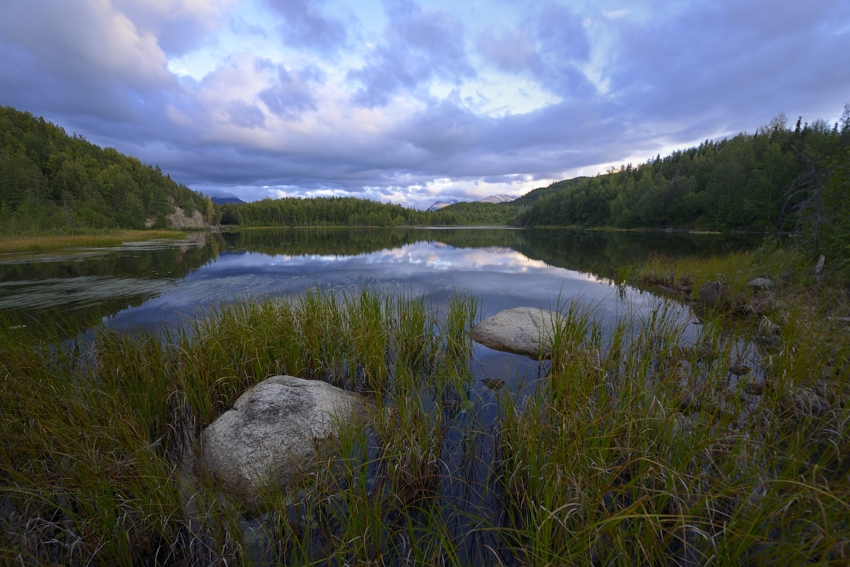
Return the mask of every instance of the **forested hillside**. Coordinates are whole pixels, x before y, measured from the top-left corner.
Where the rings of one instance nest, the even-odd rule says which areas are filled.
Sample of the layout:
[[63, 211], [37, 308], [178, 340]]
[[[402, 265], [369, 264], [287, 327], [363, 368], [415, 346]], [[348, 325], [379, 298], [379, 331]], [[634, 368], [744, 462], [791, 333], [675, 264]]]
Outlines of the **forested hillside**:
[[144, 228], [147, 223], [159, 227], [165, 226], [165, 215], [175, 212], [175, 206], [181, 207], [187, 216], [199, 209], [211, 222], [215, 215], [214, 206], [205, 196], [174, 181], [157, 167], [146, 165], [136, 158], [126, 156], [111, 148], [101, 148], [76, 135], [70, 136], [61, 128], [25, 112], [21, 112], [9, 107], [0, 107], [0, 213], [2, 232], [41, 232], [54, 229], [111, 228]]
[[522, 225], [570, 225], [631, 227], [686, 227], [723, 230], [739, 229], [752, 230], [795, 229], [800, 224], [837, 221], [831, 207], [845, 202], [847, 184], [838, 179], [847, 168], [847, 147], [850, 143], [850, 109], [848, 105], [840, 123], [831, 126], [822, 120], [789, 128], [783, 114], [752, 134], [740, 134], [730, 139], [707, 141], [699, 146], [658, 157], [638, 166], [627, 165], [603, 175], [585, 179], [541, 198], [518, 217]]

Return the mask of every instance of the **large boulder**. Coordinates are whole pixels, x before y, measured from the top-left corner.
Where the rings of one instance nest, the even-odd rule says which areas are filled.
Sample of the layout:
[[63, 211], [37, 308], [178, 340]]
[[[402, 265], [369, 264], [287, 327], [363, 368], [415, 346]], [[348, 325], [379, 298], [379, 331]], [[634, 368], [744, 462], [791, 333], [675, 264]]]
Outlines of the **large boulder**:
[[361, 396], [338, 388], [321, 381], [301, 379], [289, 376], [274, 376], [250, 388], [235, 403], [233, 408], [224, 413], [202, 432], [196, 444], [194, 469], [196, 475], [210, 478], [219, 484], [224, 492], [252, 511], [258, 507], [260, 494], [266, 489], [290, 485], [299, 473], [308, 472], [316, 466], [320, 447], [330, 447], [339, 426], [356, 420], [364, 415], [368, 404]]
[[553, 334], [559, 315], [555, 313], [537, 308], [521, 307], [503, 311], [478, 323], [471, 331], [472, 338], [477, 342], [492, 349], [514, 353], [536, 358], [550, 353]]

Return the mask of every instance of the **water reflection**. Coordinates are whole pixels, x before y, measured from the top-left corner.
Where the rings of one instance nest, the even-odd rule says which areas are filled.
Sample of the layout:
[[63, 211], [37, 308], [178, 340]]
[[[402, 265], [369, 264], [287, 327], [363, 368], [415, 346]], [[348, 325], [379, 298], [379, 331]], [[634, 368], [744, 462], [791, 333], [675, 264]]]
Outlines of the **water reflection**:
[[453, 290], [480, 296], [485, 315], [524, 304], [552, 309], [562, 299], [578, 295], [607, 309], [613, 301], [635, 301], [606, 283], [623, 267], [654, 252], [672, 256], [684, 254], [713, 254], [726, 249], [747, 247], [753, 243], [741, 237], [671, 234], [578, 232], [559, 230], [467, 229], [301, 229], [293, 230], [251, 230], [221, 234], [195, 234], [184, 241], [137, 243], [111, 249], [90, 249], [64, 254], [0, 257], [0, 313], [27, 324], [61, 320], [71, 334], [102, 322], [119, 327], [174, 321], [211, 304], [239, 297], [297, 293], [312, 287], [345, 289], [367, 285], [384, 290], [418, 293], [440, 303]]

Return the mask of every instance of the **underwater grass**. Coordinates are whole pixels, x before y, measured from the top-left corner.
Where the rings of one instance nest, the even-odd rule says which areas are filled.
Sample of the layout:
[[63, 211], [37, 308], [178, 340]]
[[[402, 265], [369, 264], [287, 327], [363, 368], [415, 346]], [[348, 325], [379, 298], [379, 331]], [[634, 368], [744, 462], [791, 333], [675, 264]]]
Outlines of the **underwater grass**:
[[[528, 396], [505, 390], [489, 400], [500, 409], [496, 423], [481, 422], [471, 369], [469, 330], [481, 312], [475, 299], [454, 294], [440, 310], [420, 297], [359, 292], [311, 292], [287, 298], [237, 301], [191, 319], [180, 329], [123, 333], [101, 330], [90, 343], [72, 344], [34, 338], [0, 324], [0, 557], [5, 564], [194, 565], [636, 565], [845, 565], [850, 559], [850, 412], [847, 406], [848, 347], [829, 319], [810, 318], [790, 306], [775, 342], [753, 341], [752, 323], [720, 311], [707, 313], [697, 335], [677, 304], [662, 301], [650, 310], [623, 312], [612, 323], [576, 299], [562, 302], [550, 358], [540, 362], [547, 373]], [[267, 492], [261, 516], [248, 515], [206, 483], [187, 474], [183, 458], [194, 435], [228, 408], [244, 390], [268, 376], [281, 373], [327, 381], [366, 396], [374, 405], [368, 428], [341, 426], [336, 452], [293, 486]], [[824, 379], [833, 394], [827, 410], [816, 412], [799, 403], [800, 392], [825, 391]], [[748, 376], [729, 376], [730, 364], [743, 360], [753, 367]], [[762, 384], [762, 395], [748, 394], [747, 384]], [[799, 287], [786, 293], [816, 293]]]

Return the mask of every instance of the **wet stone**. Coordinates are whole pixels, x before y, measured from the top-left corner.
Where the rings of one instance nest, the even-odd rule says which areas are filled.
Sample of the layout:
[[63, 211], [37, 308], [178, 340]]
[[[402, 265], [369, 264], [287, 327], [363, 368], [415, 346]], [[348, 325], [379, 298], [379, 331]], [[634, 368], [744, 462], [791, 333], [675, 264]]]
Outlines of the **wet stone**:
[[481, 381], [487, 388], [494, 391], [498, 391], [502, 389], [505, 385], [505, 380], [500, 379], [483, 378]]
[[478, 323], [470, 332], [473, 340], [487, 347], [497, 350], [519, 354], [535, 358], [549, 354], [551, 350], [552, 339], [556, 323], [559, 315], [553, 312], [531, 307], [521, 307], [503, 311]]

